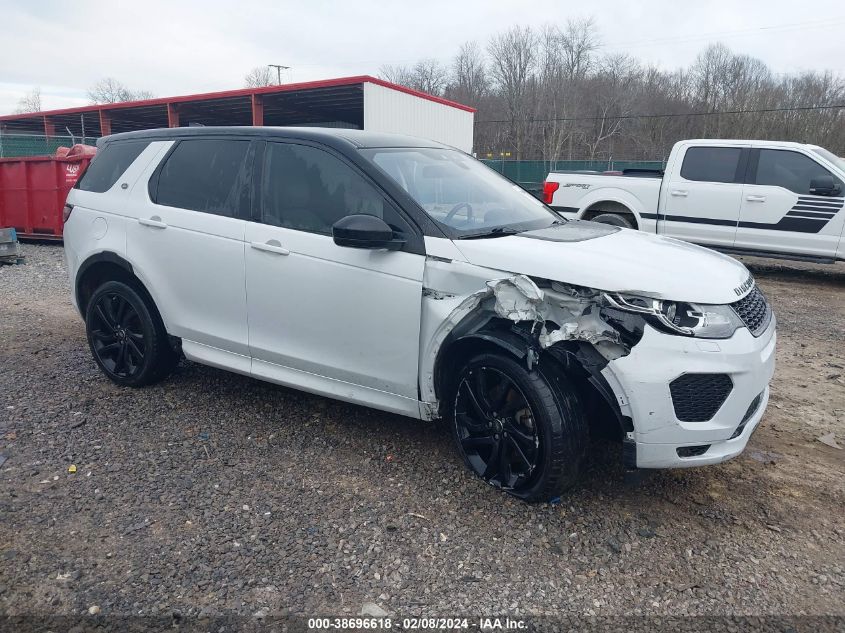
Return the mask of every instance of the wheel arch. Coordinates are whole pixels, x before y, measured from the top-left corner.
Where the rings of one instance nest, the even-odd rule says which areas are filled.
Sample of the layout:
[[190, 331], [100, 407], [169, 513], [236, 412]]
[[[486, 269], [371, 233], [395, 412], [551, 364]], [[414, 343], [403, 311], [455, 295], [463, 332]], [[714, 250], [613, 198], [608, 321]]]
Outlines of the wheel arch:
[[[642, 225], [640, 203], [637, 198], [628, 192], [617, 189], [606, 189], [583, 199], [577, 217], [581, 219], [588, 220], [602, 212], [613, 213], [622, 213], [633, 217], [636, 229]], [[608, 206], [601, 208], [603, 204]]]
[[121, 281], [130, 285], [140, 292], [149, 305], [155, 316], [163, 321], [160, 311], [151, 293], [141, 279], [137, 276], [131, 263], [120, 255], [111, 251], [103, 251], [89, 256], [79, 267], [76, 274], [74, 289], [75, 296], [80, 313], [84, 317], [88, 303], [96, 288], [108, 281]]
[[462, 367], [474, 356], [481, 353], [494, 351], [503, 352], [521, 362], [528, 363], [529, 354], [540, 367], [564, 376], [576, 389], [588, 414], [588, 423], [592, 427], [617, 437], [633, 430], [632, 420], [622, 414], [615, 393], [600, 371], [608, 363], [592, 344], [583, 341], [561, 342], [545, 350], [538, 352], [529, 336], [513, 330], [508, 324], [493, 320], [483, 329], [447, 340], [438, 352], [434, 370], [435, 387], [442, 417], [448, 412], [448, 403], [444, 400], [451, 395], [451, 384]]

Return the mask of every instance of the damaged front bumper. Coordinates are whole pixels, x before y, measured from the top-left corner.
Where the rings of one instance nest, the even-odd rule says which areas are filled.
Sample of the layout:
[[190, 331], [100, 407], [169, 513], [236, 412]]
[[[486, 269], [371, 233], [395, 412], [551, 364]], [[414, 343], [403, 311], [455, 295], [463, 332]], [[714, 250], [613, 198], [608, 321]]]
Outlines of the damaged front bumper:
[[[439, 351], [467, 338], [494, 340], [527, 362], [528, 369], [544, 354], [553, 354], [566, 365], [567, 352], [579, 364], [593, 388], [609, 403], [624, 434], [624, 457], [626, 466], [640, 468], [674, 468], [719, 463], [740, 454], [763, 416], [769, 397], [768, 386], [774, 372], [776, 331], [774, 315], [765, 331], [756, 337], [745, 327], [740, 327], [728, 338], [703, 338], [662, 332], [640, 315], [623, 311], [601, 291], [553, 282], [535, 281], [521, 274], [485, 282], [486, 287], [468, 295], [429, 291], [424, 294], [424, 311], [437, 317], [423, 321], [439, 325], [425, 336], [429, 343], [421, 361], [421, 417], [430, 419], [438, 416], [435, 363]], [[490, 324], [496, 320], [514, 325], [510, 330], [490, 329]], [[698, 389], [695, 382], [702, 379], [704, 387]], [[594, 350], [592, 355], [584, 353], [585, 347]], [[679, 379], [687, 385], [679, 391]], [[721, 390], [707, 388], [712, 382]], [[505, 343], [504, 331], [511, 335]], [[708, 415], [698, 415], [703, 408]]]
[[[610, 361], [601, 372], [615, 393], [622, 414], [633, 420], [634, 430], [625, 437], [625, 460], [627, 466], [642, 468], [674, 468], [720, 463], [740, 454], [763, 416], [769, 396], [769, 383], [773, 375], [775, 360], [776, 326], [774, 316], [766, 331], [756, 338], [745, 328], [740, 328], [730, 339], [710, 340], [662, 334], [651, 327], [646, 327], [641, 340], [626, 356]], [[729, 376], [731, 389], [712, 417], [703, 421], [684, 421], [679, 418], [670, 385], [682, 375]], [[702, 405], [717, 406], [712, 393], [702, 389], [699, 395]]]

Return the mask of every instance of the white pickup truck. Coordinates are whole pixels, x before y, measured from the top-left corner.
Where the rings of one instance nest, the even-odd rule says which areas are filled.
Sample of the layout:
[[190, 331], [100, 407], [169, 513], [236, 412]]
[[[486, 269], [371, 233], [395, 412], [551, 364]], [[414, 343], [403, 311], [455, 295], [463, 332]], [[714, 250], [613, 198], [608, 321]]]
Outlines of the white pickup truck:
[[673, 237], [733, 253], [813, 260], [830, 263], [845, 259], [843, 182], [845, 178], [845, 160], [818, 146], [787, 142], [710, 139], [681, 141], [674, 145], [664, 172], [657, 170], [625, 170], [621, 175], [577, 172], [551, 172], [544, 184], [543, 201], [565, 217], [592, 220]]

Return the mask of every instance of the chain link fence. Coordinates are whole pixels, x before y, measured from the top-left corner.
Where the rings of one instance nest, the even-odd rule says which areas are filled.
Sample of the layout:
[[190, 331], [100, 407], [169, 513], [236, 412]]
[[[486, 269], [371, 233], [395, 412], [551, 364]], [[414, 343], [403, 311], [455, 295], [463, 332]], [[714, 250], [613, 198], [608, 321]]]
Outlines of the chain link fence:
[[64, 146], [69, 147], [75, 144], [81, 144], [96, 145], [97, 137], [67, 136], [24, 135], [0, 134], [0, 158], [54, 155], [58, 147]]

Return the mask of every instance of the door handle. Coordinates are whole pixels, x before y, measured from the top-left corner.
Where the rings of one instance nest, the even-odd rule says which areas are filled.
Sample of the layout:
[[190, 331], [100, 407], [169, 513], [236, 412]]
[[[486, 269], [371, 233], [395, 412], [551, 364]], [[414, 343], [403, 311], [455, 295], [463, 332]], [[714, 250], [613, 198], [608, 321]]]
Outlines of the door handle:
[[164, 222], [163, 222], [159, 216], [153, 216], [150, 218], [138, 218], [139, 224], [150, 227], [162, 229], [167, 228], [168, 225]]
[[685, 190], [673, 190], [669, 193], [673, 196], [680, 197], [687, 197], [689, 193]]
[[765, 202], [766, 200], [766, 196], [758, 195], [748, 195], [747, 197], [746, 195], [746, 200], [750, 202]]
[[279, 255], [288, 256], [290, 253], [289, 249], [284, 248], [277, 240], [270, 240], [265, 243], [255, 242], [251, 242], [250, 246], [254, 249]]

